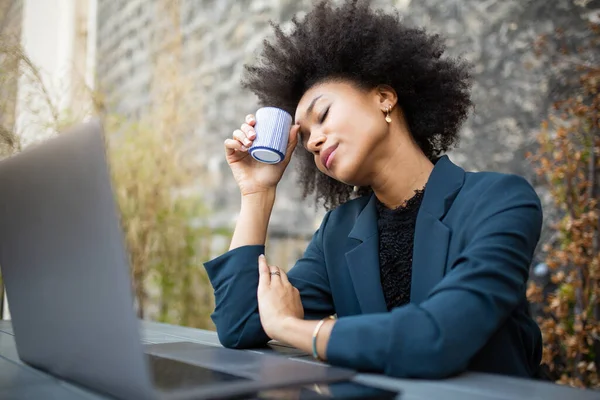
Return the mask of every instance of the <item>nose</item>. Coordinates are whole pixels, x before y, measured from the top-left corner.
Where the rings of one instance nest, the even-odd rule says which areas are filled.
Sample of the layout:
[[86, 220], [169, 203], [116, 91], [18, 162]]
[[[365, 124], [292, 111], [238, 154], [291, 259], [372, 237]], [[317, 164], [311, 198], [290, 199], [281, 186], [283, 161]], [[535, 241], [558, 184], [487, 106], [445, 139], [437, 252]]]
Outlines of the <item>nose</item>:
[[319, 132], [314, 132], [310, 137], [307, 142], [307, 146], [308, 150], [315, 153], [320, 151], [322, 147], [326, 140], [326, 137], [323, 133]]

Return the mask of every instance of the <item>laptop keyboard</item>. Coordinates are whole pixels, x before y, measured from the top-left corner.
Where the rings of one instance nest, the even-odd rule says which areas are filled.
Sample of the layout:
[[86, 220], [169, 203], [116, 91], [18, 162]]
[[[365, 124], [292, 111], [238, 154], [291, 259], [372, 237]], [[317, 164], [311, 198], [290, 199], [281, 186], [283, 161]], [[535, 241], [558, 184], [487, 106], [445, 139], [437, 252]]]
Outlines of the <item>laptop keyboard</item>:
[[248, 379], [190, 364], [150, 354], [147, 354], [148, 360], [154, 379], [155, 386], [159, 389], [163, 390], [189, 388], [204, 385], [226, 382], [239, 381]]

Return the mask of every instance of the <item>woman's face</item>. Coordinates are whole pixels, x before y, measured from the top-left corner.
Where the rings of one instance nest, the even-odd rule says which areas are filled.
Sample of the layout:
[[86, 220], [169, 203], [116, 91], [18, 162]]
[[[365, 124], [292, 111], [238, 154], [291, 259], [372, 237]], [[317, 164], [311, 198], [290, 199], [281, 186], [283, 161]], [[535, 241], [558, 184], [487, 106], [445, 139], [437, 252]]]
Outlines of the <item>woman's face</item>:
[[295, 121], [300, 124], [300, 134], [299, 141], [314, 157], [315, 164], [321, 172], [337, 180], [350, 185], [368, 185], [375, 173], [372, 161], [385, 154], [386, 138], [389, 128], [383, 111], [389, 105], [395, 105], [395, 94], [377, 89], [366, 91], [346, 82], [327, 82], [312, 87], [302, 97], [297, 107]]

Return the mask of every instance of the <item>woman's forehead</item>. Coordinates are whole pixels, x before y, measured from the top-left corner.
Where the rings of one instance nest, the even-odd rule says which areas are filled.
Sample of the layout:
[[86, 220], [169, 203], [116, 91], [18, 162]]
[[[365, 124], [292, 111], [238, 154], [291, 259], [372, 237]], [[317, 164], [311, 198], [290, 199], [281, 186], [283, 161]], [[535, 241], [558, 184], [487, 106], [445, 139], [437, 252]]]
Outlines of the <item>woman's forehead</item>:
[[325, 99], [342, 95], [348, 95], [348, 92], [354, 88], [347, 82], [339, 81], [328, 81], [313, 86], [304, 93], [301, 98], [296, 109], [295, 116], [296, 116], [295, 120], [300, 121], [305, 118], [306, 114], [312, 109], [311, 104], [313, 107], [321, 99]]

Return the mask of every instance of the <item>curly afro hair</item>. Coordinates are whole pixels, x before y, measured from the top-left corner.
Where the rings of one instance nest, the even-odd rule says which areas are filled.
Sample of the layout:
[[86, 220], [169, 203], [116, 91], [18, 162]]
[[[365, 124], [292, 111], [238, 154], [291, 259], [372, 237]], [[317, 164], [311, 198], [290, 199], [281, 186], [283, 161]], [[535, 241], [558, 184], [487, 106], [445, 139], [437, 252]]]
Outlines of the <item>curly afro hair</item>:
[[[407, 121], [411, 134], [426, 156], [433, 160], [458, 142], [458, 132], [472, 105], [470, 98], [471, 79], [470, 66], [462, 60], [441, 59], [446, 46], [438, 35], [429, 35], [422, 29], [408, 27], [401, 23], [398, 14], [390, 15], [370, 8], [370, 1], [351, 0], [338, 7], [332, 6], [330, 1], [319, 2], [301, 22], [294, 16], [291, 32], [285, 33], [278, 24], [272, 23], [275, 35], [273, 41], [265, 40], [263, 50], [256, 65], [246, 65], [242, 85], [256, 94], [262, 106], [278, 106], [293, 115], [302, 95], [315, 84], [336, 80], [346, 80], [367, 91], [381, 84], [390, 85], [398, 94], [398, 103]], [[314, 193], [317, 201], [322, 200], [326, 209], [334, 208], [352, 197], [353, 188], [320, 172], [315, 165], [313, 155], [299, 145], [296, 150], [300, 177], [304, 197]], [[360, 187], [358, 195], [371, 193], [370, 187]]]

